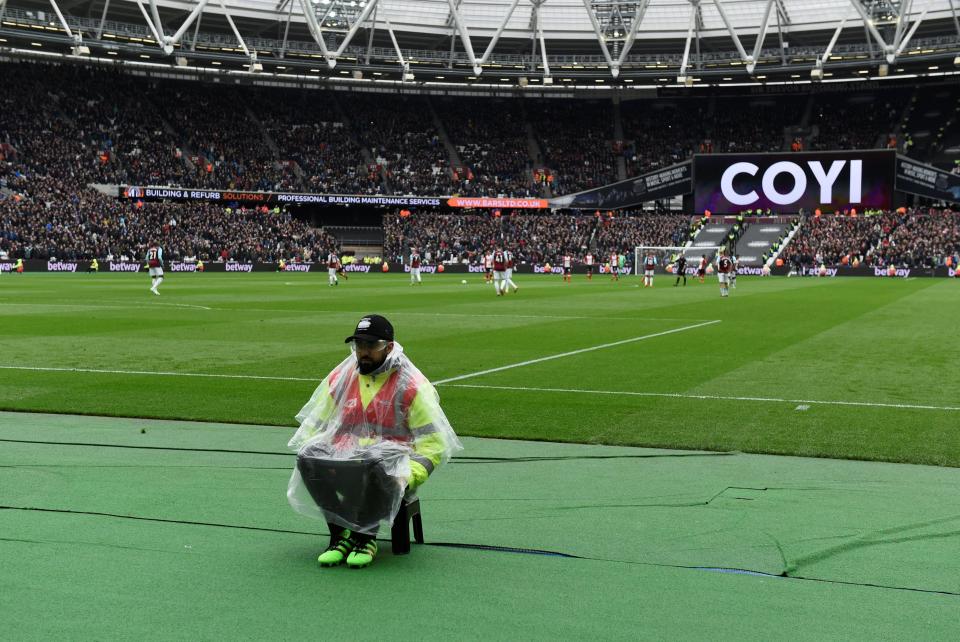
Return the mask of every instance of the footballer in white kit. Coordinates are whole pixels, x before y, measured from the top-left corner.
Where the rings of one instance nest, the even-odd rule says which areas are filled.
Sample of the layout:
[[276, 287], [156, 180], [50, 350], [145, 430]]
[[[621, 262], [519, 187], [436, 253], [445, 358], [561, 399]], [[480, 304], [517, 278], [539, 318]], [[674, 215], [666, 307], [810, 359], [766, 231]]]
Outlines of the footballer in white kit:
[[485, 274], [485, 282], [489, 283], [493, 282], [493, 253], [488, 253], [483, 256], [483, 263]]

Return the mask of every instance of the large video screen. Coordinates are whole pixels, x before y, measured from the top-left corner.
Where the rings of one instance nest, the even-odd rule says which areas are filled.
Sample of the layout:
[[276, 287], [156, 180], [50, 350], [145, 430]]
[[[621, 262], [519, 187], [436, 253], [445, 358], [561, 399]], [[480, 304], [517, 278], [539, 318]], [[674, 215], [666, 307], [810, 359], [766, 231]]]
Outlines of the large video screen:
[[694, 160], [694, 198], [696, 211], [726, 214], [758, 209], [780, 212], [812, 211], [818, 208], [827, 213], [847, 209], [890, 209], [893, 201], [895, 161], [895, 151], [876, 151], [796, 152], [791, 153], [695, 155]]

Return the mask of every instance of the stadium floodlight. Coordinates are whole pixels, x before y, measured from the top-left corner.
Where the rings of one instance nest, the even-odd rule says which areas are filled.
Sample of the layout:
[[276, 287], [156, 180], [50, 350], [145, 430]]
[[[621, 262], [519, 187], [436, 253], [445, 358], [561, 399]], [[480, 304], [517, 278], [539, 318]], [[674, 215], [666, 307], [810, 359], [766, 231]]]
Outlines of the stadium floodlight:
[[687, 76], [684, 76], [680, 75], [682, 76], [677, 76], [677, 84], [685, 84], [687, 81]]
[[960, 67], [960, 56], [956, 56], [953, 61], [954, 65]]
[[888, 76], [889, 72], [889, 65], [885, 63], [879, 65], [878, 72], [878, 76], [883, 77]]
[[363, 78], [363, 74], [362, 70], [353, 70], [352, 73], [352, 77], [357, 80], [361, 80]]
[[542, 80], [543, 84], [546, 85], [552, 85], [553, 83], [553, 78], [550, 76], [545, 76]]
[[[90, 54], [90, 49], [83, 44], [82, 34], [76, 33], [71, 34], [68, 29], [68, 33], [74, 43], [71, 49], [72, 54], [76, 56], [85, 56]], [[55, 2], [54, 5], [56, 7]]]
[[404, 72], [403, 75], [403, 81], [414, 81], [415, 79], [415, 74], [411, 72]]
[[175, 58], [175, 62], [176, 66], [180, 67], [184, 67], [188, 66], [188, 60], [186, 57], [182, 56], [178, 56]]
[[811, 69], [810, 76], [811, 76], [811, 80], [816, 81], [820, 81], [823, 79], [824, 73], [821, 68], [816, 67]]
[[522, 76], [518, 78], [518, 82], [519, 86], [524, 87], [528, 86], [528, 82], [529, 82], [527, 77], [522, 77]]

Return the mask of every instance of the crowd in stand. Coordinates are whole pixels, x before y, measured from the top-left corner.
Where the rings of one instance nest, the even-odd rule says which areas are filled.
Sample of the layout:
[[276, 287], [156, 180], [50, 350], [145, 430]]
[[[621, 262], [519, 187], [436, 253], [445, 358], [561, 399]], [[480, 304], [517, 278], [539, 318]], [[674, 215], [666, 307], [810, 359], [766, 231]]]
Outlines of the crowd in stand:
[[402, 261], [414, 246], [437, 262], [478, 263], [483, 255], [498, 246], [512, 249], [519, 263], [542, 264], [547, 263], [556, 264], [565, 255], [572, 255], [579, 263], [588, 252], [603, 258], [615, 251], [632, 257], [634, 247], [641, 245], [676, 245], [685, 242], [690, 229], [690, 216], [682, 214], [642, 214], [638, 212], [619, 212], [615, 215], [592, 213], [542, 214], [518, 214], [510, 216], [499, 216], [495, 214], [448, 214], [433, 212], [419, 212], [406, 216], [391, 214], [384, 217], [385, 256], [394, 261]]
[[898, 223], [890, 235], [884, 238], [875, 252], [878, 261], [883, 264], [910, 267], [938, 267], [944, 265], [948, 256], [956, 258], [960, 251], [960, 212], [931, 210], [908, 211], [899, 217]]
[[481, 103], [452, 100], [438, 101], [436, 108], [447, 134], [459, 157], [461, 164], [453, 169], [453, 193], [464, 196], [479, 197], [518, 196], [535, 196], [539, 193], [533, 185], [526, 130], [521, 119], [503, 118], [503, 113], [511, 108], [507, 103], [490, 99]]
[[[517, 100], [442, 98], [317, 91], [140, 78], [109, 69], [29, 63], [4, 63], [5, 92], [0, 98], [0, 136], [32, 149], [33, 163], [69, 162], [102, 182], [241, 189], [480, 196], [523, 196], [571, 193], [616, 182], [620, 176], [620, 162], [627, 177], [685, 160], [695, 153], [783, 150], [786, 126], [800, 123], [810, 99], [793, 97], [720, 98], [625, 101], [615, 108], [610, 100]], [[874, 94], [822, 92], [813, 96], [811, 122], [819, 132], [805, 145], [809, 148], [871, 148], [891, 136], [911, 94], [898, 89]], [[622, 133], [615, 132], [616, 111], [621, 113]], [[454, 154], [448, 152], [440, 127], [445, 130]]]
[[362, 144], [367, 147], [377, 163], [385, 167], [388, 184], [394, 194], [446, 194], [450, 192], [450, 164], [448, 154], [433, 123], [429, 105], [423, 97], [391, 97], [388, 101], [377, 95], [356, 95], [350, 97], [350, 108], [354, 127]]
[[825, 93], [817, 95], [811, 120], [818, 130], [818, 135], [809, 143], [809, 149], [816, 150], [847, 149], [868, 149], [885, 147], [910, 97], [910, 92], [900, 88], [882, 92], [876, 95], [866, 94], [831, 94]]
[[[615, 182], [622, 168], [629, 176], [684, 160], [694, 153], [777, 150], [785, 140], [784, 123], [800, 122], [809, 99], [759, 97], [740, 103], [729, 98], [626, 102], [618, 107], [625, 140], [617, 140], [614, 104], [608, 101], [467, 99], [377, 95], [145, 79], [111, 69], [35, 63], [0, 63], [4, 83], [0, 108], [0, 248], [11, 255], [80, 257], [100, 253], [137, 255], [156, 225], [165, 232], [170, 255], [267, 259], [280, 254], [298, 255], [330, 244], [330, 237], [282, 213], [242, 212], [209, 206], [122, 203], [90, 187], [97, 183], [338, 193], [492, 196], [543, 196], [574, 192]], [[387, 255], [400, 256], [413, 243], [449, 260], [469, 260], [497, 241], [514, 244], [522, 261], [554, 261], [565, 253], [629, 251], [636, 245], [677, 245], [687, 236], [685, 217], [561, 215], [489, 215], [417, 214], [406, 220], [387, 216]], [[957, 251], [956, 213], [886, 213], [876, 216], [811, 218], [788, 248], [787, 257], [809, 261], [929, 264]], [[910, 93], [897, 90], [870, 94], [824, 93], [813, 96], [814, 147], [871, 147], [891, 134]]]
[[16, 195], [0, 199], [0, 255], [10, 258], [41, 259], [142, 259], [148, 246], [155, 243], [163, 246], [167, 260], [198, 259], [209, 261], [276, 261], [281, 257], [308, 261], [337, 245], [335, 239], [324, 231], [294, 218], [287, 212], [276, 210], [233, 209], [206, 203], [142, 203], [118, 200], [74, 182], [68, 191], [59, 178], [13, 176], [6, 182]]
[[270, 191], [288, 191], [297, 183], [292, 169], [279, 163], [278, 150], [272, 149], [260, 131], [264, 128], [247, 106], [257, 98], [257, 90], [202, 85], [198, 87], [176, 84], [159, 88], [154, 97], [163, 107], [163, 113], [173, 130], [179, 132], [184, 146], [191, 154], [191, 160], [195, 165], [193, 183], [204, 188]]
[[784, 143], [784, 125], [801, 121], [803, 101], [745, 100], [727, 98], [711, 100], [642, 101], [626, 102], [621, 105], [623, 128], [626, 139], [623, 151], [628, 177], [688, 160], [695, 153], [754, 152], [780, 151]]
[[937, 267], [945, 265], [947, 257], [955, 257], [960, 251], [960, 213], [934, 209], [914, 210], [902, 208], [897, 211], [872, 212], [854, 217], [844, 213], [819, 216], [808, 216], [781, 255], [785, 262], [793, 266], [846, 265], [925, 267]]
[[573, 193], [613, 183], [618, 179], [616, 159], [614, 152], [614, 129], [613, 106], [610, 102], [597, 103], [585, 100], [559, 101], [553, 100], [527, 106], [527, 115], [535, 133], [546, 167], [553, 178], [551, 190], [554, 195]]
[[329, 92], [305, 92], [289, 89], [280, 89], [262, 93], [248, 105], [277, 150], [276, 154], [282, 165], [299, 168], [302, 179], [301, 187], [307, 191], [319, 193], [376, 194], [385, 192], [380, 168], [369, 154], [365, 155], [357, 142], [355, 133], [349, 128], [334, 96]]
[[863, 263], [871, 250], [896, 224], [895, 216], [890, 213], [883, 213], [878, 215], [854, 217], [842, 215], [828, 215], [817, 217], [807, 217], [781, 256], [785, 261], [807, 265], [821, 264], [840, 265], [844, 257], [856, 258], [858, 263]]

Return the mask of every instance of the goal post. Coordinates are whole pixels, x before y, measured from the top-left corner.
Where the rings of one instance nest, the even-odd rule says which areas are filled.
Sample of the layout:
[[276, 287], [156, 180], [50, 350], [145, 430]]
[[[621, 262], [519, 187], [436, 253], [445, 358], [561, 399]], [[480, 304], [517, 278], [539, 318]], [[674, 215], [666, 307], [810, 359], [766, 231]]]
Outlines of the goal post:
[[656, 259], [656, 271], [661, 272], [666, 272], [668, 266], [673, 265], [677, 258], [682, 255], [686, 258], [688, 270], [697, 268], [703, 255], [707, 258], [708, 264], [712, 263], [723, 246], [710, 245], [709, 246], [636, 246], [634, 252], [634, 275], [642, 275], [645, 258], [651, 252]]

